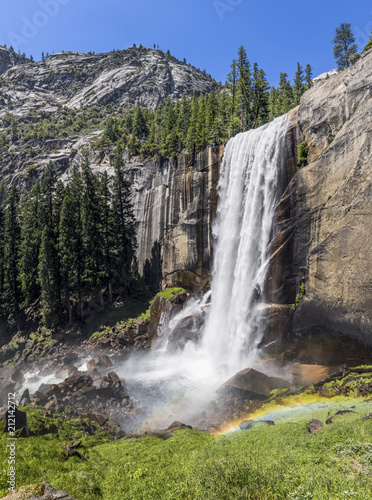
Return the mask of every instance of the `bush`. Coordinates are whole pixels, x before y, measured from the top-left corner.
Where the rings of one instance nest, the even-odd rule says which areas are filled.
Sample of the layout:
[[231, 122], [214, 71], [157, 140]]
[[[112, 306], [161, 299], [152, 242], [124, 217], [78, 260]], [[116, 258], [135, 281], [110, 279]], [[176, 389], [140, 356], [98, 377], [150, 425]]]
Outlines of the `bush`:
[[304, 141], [297, 146], [298, 154], [298, 164], [299, 166], [303, 166], [306, 165], [308, 156], [309, 148], [309, 147], [306, 141]]

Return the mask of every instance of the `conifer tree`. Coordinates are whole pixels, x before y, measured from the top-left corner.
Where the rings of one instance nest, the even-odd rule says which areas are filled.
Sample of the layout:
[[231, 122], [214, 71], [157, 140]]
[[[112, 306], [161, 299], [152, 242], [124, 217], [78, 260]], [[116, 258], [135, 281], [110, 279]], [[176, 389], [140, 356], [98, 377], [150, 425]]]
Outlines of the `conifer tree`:
[[232, 118], [235, 113], [236, 105], [237, 84], [238, 76], [237, 62], [234, 58], [231, 65], [231, 70], [229, 74], [228, 75], [226, 85], [227, 87], [230, 91], [232, 103], [231, 104], [230, 119]]
[[40, 197], [40, 217], [42, 225], [38, 272], [41, 289], [42, 314], [44, 323], [47, 327], [56, 328], [59, 321], [60, 305], [60, 283], [58, 253], [58, 214], [55, 210], [57, 179], [55, 168], [53, 163], [49, 162], [41, 182]]
[[100, 211], [99, 186], [98, 180], [90, 168], [88, 156], [86, 155], [82, 168], [81, 219], [83, 249], [84, 279], [84, 288], [87, 294], [97, 292], [101, 284], [101, 273], [103, 262], [100, 227]]
[[197, 139], [197, 126], [199, 110], [199, 104], [198, 99], [195, 94], [193, 94], [191, 102], [190, 122], [187, 134], [186, 142], [186, 146], [187, 150], [191, 153], [195, 153], [196, 149]]
[[293, 90], [291, 85], [288, 79], [288, 75], [285, 73], [281, 73], [278, 94], [278, 110], [281, 115], [287, 113], [293, 106]]
[[304, 81], [305, 78], [303, 68], [299, 62], [297, 62], [297, 70], [295, 75], [293, 91], [294, 97], [294, 104], [297, 105], [300, 103], [301, 96], [302, 96], [305, 90]]
[[136, 248], [135, 223], [130, 196], [130, 188], [129, 183], [125, 180], [123, 170], [124, 163], [122, 156], [123, 152], [119, 146], [115, 153], [114, 162], [115, 174], [113, 186], [111, 217], [111, 225], [112, 254], [113, 273], [120, 281], [124, 289], [126, 294], [129, 287], [129, 278]]
[[351, 28], [351, 24], [347, 23], [341, 23], [339, 27], [336, 30], [335, 36], [333, 40], [333, 50], [334, 56], [338, 66], [339, 70], [345, 69], [351, 65], [350, 59], [357, 53], [357, 47], [355, 35], [353, 33]]
[[41, 206], [41, 187], [38, 180], [34, 185], [30, 193], [24, 193], [21, 204], [21, 229], [20, 268], [20, 277], [22, 293], [24, 298], [24, 303], [26, 307], [30, 305], [40, 297], [40, 289], [38, 275], [38, 265], [41, 242], [42, 227]]
[[253, 121], [252, 125], [254, 128], [258, 127], [262, 125], [268, 121], [268, 113], [269, 85], [267, 81], [265, 72], [261, 69], [258, 68], [258, 64], [255, 62], [253, 70], [253, 78], [252, 101], [252, 115]]
[[106, 284], [109, 291], [109, 299], [111, 304], [113, 298], [112, 283], [111, 262], [110, 220], [111, 222], [110, 213], [111, 194], [110, 189], [110, 181], [107, 172], [105, 171], [102, 176], [99, 186], [100, 222], [100, 227], [103, 269], [102, 276], [102, 282]]
[[312, 87], [313, 83], [313, 69], [310, 64], [307, 64], [305, 68], [305, 86], [306, 90], [307, 90]]
[[21, 300], [20, 292], [18, 260], [19, 256], [20, 230], [18, 215], [18, 203], [19, 197], [17, 189], [14, 184], [10, 190], [5, 202], [4, 217], [3, 247], [4, 249], [4, 267], [3, 271], [4, 275], [3, 294], [3, 311], [9, 322], [13, 324], [16, 320]]
[[249, 60], [248, 60], [246, 51], [244, 47], [240, 45], [238, 52], [237, 69], [238, 67], [238, 87], [239, 93], [240, 109], [241, 129], [246, 130], [250, 127], [251, 123], [251, 91], [252, 83], [251, 68]]

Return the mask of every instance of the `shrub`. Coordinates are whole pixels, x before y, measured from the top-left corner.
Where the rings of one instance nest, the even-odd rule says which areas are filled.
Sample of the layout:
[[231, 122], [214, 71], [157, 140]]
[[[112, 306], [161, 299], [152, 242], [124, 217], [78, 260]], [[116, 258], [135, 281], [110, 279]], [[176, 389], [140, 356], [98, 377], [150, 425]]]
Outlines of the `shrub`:
[[297, 146], [298, 154], [298, 165], [300, 166], [304, 166], [307, 162], [309, 147], [306, 141], [304, 141]]

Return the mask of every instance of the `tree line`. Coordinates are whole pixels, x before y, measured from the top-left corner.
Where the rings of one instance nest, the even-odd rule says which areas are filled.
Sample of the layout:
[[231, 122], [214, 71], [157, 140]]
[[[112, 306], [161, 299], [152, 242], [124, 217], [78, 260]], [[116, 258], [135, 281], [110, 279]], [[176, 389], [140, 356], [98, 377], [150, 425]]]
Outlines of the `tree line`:
[[280, 82], [278, 88], [269, 86], [264, 70], [255, 63], [251, 65], [245, 48], [240, 46], [237, 59], [233, 60], [226, 84], [208, 94], [194, 95], [191, 98], [183, 95], [181, 99], [174, 102], [169, 98], [155, 110], [138, 107], [120, 114], [110, 116], [106, 121], [103, 136], [95, 143], [100, 150], [117, 143], [132, 156], [140, 155], [144, 159], [152, 158], [163, 159], [175, 156], [183, 152], [195, 153], [201, 151], [206, 147], [222, 144], [237, 133], [258, 127], [287, 112], [299, 104], [302, 95], [312, 84], [312, 67], [308, 64], [305, 69], [298, 62], [293, 84], [286, 73], [280, 74]]
[[135, 225], [130, 196], [130, 184], [124, 179], [122, 152], [119, 146], [114, 157], [114, 175], [112, 179], [104, 172], [100, 178], [93, 174], [86, 154], [81, 170], [75, 169], [65, 185], [57, 177], [54, 165], [51, 161], [46, 168], [42, 180], [35, 183], [31, 191], [20, 194], [15, 184], [11, 187], [6, 198], [2, 187], [2, 201], [0, 205], [0, 317], [9, 324], [19, 326], [30, 311], [41, 315], [45, 327], [54, 328], [67, 323], [71, 325], [74, 317], [84, 321], [84, 301], [93, 299], [103, 307], [105, 293], [109, 301], [113, 301], [113, 293], [125, 296], [130, 291], [136, 246]]

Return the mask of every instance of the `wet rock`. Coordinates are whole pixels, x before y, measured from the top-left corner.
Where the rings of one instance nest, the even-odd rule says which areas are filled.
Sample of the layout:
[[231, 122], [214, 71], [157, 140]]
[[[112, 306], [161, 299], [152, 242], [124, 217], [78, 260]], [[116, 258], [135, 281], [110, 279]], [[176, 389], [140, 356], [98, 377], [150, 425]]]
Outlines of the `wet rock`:
[[222, 385], [217, 392], [222, 395], [227, 396], [233, 396], [245, 399], [265, 399], [269, 397], [272, 390], [277, 389], [291, 388], [291, 383], [283, 379], [268, 376], [254, 369], [249, 368], [239, 372]]
[[311, 419], [310, 423], [308, 424], [307, 429], [310, 432], [308, 433], [315, 434], [320, 433], [323, 429], [323, 422], [317, 419]]
[[30, 404], [31, 402], [29, 391], [27, 388], [23, 391], [23, 392], [19, 402], [19, 406], [26, 406]]
[[38, 405], [42, 404], [46, 402], [48, 398], [45, 395], [45, 394], [39, 391], [36, 391], [33, 395], [31, 404], [34, 405]]
[[103, 353], [99, 353], [87, 363], [87, 366], [88, 370], [104, 370], [112, 367], [113, 365], [109, 357]]
[[248, 430], [252, 428], [254, 423], [254, 421], [252, 420], [243, 420], [239, 425], [240, 429], [243, 430]]
[[338, 410], [335, 414], [335, 416], [340, 415], [350, 414], [352, 413], [356, 414], [354, 413], [357, 413], [351, 410]]
[[98, 413], [85, 413], [80, 415], [80, 418], [85, 419], [87, 419], [93, 422], [95, 422], [99, 425], [102, 426], [109, 420], [108, 417], [102, 414]]
[[185, 428], [192, 429], [192, 427], [188, 425], [186, 425], [178, 421], [174, 421], [165, 431], [172, 432], [176, 430], [185, 429]]
[[175, 327], [169, 337], [169, 343], [170, 347], [174, 350], [183, 349], [188, 342], [198, 343], [200, 337], [203, 324], [203, 319], [199, 316], [189, 316], [182, 319]]
[[66, 365], [70, 365], [74, 363], [79, 360], [79, 355], [74, 351], [68, 351], [64, 356], [63, 360], [63, 364]]
[[169, 432], [154, 432], [150, 434], [153, 435], [163, 440], [167, 440], [175, 436], [173, 433]]

